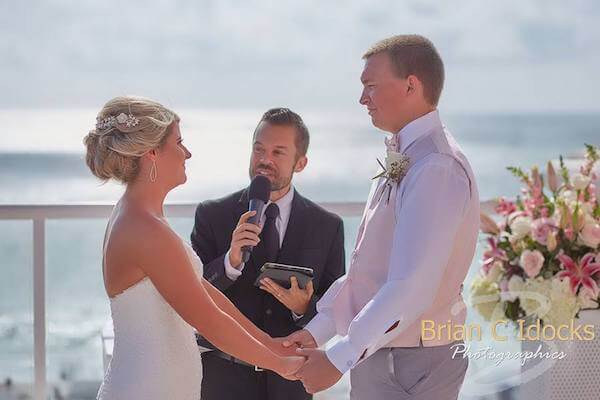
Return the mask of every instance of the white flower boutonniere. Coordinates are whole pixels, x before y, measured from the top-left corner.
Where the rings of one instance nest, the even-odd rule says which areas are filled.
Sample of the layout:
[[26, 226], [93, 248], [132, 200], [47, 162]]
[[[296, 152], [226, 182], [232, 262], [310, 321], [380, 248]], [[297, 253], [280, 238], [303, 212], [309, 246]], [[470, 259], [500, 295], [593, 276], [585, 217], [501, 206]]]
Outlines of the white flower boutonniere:
[[380, 174], [376, 175], [373, 179], [377, 179], [382, 177], [386, 177], [380, 196], [380, 200], [383, 195], [387, 191], [387, 197], [386, 204], [388, 203], [391, 192], [392, 184], [398, 184], [407, 173], [410, 163], [410, 158], [404, 154], [388, 150], [385, 160], [385, 166], [378, 158], [377, 161], [383, 170]]

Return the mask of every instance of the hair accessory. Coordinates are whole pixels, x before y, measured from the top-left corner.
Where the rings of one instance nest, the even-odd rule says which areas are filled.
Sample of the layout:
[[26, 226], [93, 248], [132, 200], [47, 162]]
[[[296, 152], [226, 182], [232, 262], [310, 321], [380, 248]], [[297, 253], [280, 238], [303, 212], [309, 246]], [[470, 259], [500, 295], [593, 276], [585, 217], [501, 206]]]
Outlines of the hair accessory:
[[104, 130], [112, 128], [118, 125], [125, 125], [128, 129], [137, 126], [140, 122], [138, 118], [131, 114], [120, 113], [118, 116], [109, 116], [103, 119], [98, 119], [97, 117], [96, 129], [100, 130]]

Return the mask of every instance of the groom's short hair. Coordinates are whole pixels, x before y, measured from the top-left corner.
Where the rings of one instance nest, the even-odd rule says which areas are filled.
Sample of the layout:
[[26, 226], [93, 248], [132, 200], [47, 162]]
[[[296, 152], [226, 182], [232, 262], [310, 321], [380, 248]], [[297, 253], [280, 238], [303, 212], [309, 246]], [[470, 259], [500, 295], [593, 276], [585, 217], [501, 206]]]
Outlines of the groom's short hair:
[[432, 42], [428, 39], [420, 35], [414, 35], [397, 35], [382, 40], [376, 43], [361, 57], [366, 60], [373, 55], [380, 53], [387, 53], [389, 56], [397, 76], [401, 78], [405, 78], [410, 75], [415, 75], [423, 84], [425, 98], [431, 105], [437, 105], [442, 91], [444, 80], [444, 67], [443, 62], [438, 52]]
[[308, 129], [299, 115], [288, 108], [279, 107], [270, 109], [264, 113], [255, 130], [253, 135], [255, 138], [258, 132], [258, 128], [263, 121], [273, 125], [287, 126], [291, 126], [295, 127], [296, 133], [295, 143], [297, 151], [297, 158], [306, 155], [310, 141]]

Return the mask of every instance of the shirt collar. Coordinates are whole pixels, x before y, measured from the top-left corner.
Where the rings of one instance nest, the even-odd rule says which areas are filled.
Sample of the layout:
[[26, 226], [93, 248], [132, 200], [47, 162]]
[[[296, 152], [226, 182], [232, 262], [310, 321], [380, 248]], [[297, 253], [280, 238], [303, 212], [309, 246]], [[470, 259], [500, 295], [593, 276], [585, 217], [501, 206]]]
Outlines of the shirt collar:
[[418, 139], [424, 136], [436, 128], [442, 128], [442, 123], [440, 119], [438, 110], [436, 109], [412, 121], [395, 134], [394, 135], [400, 143], [400, 152], [402, 153], [413, 143]]
[[[278, 207], [280, 212], [278, 217], [283, 221], [285, 221], [288, 219], [291, 212], [292, 203], [294, 196], [295, 188], [291, 185], [289, 191], [281, 198], [274, 202]], [[273, 203], [269, 200], [264, 209], [266, 210], [266, 206]]]

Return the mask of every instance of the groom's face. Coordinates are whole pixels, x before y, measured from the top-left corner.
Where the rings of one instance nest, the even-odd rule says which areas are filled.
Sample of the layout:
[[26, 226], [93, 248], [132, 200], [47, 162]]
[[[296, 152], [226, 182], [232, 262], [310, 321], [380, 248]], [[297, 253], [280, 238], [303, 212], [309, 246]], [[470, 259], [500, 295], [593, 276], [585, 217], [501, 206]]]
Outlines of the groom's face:
[[287, 187], [291, 183], [292, 177], [294, 172], [300, 172], [306, 164], [305, 156], [298, 157], [296, 143], [296, 127], [289, 125], [274, 125], [263, 121], [257, 128], [253, 143], [252, 153], [250, 161], [250, 175], [251, 179], [258, 175], [263, 175], [267, 177], [271, 183], [271, 191], [278, 191]]
[[407, 112], [407, 101], [408, 87], [406, 79], [399, 78], [393, 69], [392, 63], [387, 53], [383, 52], [371, 56], [366, 60], [361, 77], [361, 81], [363, 85], [363, 90], [359, 102], [367, 107], [370, 116], [374, 126], [387, 132], [397, 133], [403, 126], [404, 116]]

